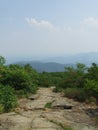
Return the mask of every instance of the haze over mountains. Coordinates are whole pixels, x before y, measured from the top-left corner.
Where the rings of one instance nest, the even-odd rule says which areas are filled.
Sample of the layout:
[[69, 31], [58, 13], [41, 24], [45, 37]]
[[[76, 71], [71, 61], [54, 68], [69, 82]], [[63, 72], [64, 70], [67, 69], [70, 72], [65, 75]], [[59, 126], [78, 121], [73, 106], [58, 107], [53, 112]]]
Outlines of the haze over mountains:
[[47, 62], [47, 63], [35, 61], [28, 62], [24, 61], [26, 62], [18, 62], [19, 65], [24, 65], [28, 63], [32, 66], [32, 68], [36, 69], [38, 72], [60, 72], [64, 71], [64, 67], [67, 65], [53, 62]]
[[48, 61], [55, 62], [65, 64], [71, 64], [82, 63], [88, 65], [89, 65], [94, 62], [97, 63], [98, 63], [98, 52], [93, 52], [89, 53], [82, 53], [74, 55], [67, 56], [63, 57], [56, 57], [45, 60]]
[[97, 65], [98, 61], [98, 52], [92, 52], [90, 53], [82, 53], [74, 55], [58, 57], [41, 58], [31, 58], [33, 57], [25, 58], [21, 58], [21, 56], [19, 60], [19, 58], [17, 58], [13, 60], [12, 58], [12, 62], [11, 60], [11, 59], [9, 60], [11, 61], [10, 64], [11, 63], [13, 62], [14, 63], [20, 64], [22, 65], [29, 64], [35, 69], [40, 72], [46, 71], [47, 72], [55, 72], [64, 71], [64, 67], [67, 66], [75, 66], [76, 63], [82, 63], [87, 65], [88, 66], [92, 65], [90, 64], [92, 63], [96, 63]]

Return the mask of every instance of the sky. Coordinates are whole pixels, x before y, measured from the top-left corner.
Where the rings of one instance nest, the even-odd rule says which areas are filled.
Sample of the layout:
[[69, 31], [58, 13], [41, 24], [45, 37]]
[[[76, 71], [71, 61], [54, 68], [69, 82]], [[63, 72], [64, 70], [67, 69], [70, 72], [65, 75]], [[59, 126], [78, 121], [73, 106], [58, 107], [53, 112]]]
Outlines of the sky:
[[58, 56], [63, 56], [73, 54], [81, 53], [94, 52], [98, 52], [98, 0], [0, 0], [0, 55], [7, 57], [29, 57]]

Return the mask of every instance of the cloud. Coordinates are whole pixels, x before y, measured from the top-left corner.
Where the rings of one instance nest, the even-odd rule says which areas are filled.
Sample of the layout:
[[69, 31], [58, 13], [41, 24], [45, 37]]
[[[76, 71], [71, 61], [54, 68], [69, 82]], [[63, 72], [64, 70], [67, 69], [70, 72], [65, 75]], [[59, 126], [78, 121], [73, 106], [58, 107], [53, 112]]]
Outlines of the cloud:
[[38, 29], [45, 29], [55, 31], [59, 29], [53, 25], [53, 24], [48, 21], [44, 20], [41, 20], [39, 21], [34, 18], [26, 18], [27, 23], [33, 27], [37, 28]]
[[89, 17], [85, 19], [81, 22], [84, 24], [92, 27], [98, 27], [98, 19], [97, 19], [93, 17]]

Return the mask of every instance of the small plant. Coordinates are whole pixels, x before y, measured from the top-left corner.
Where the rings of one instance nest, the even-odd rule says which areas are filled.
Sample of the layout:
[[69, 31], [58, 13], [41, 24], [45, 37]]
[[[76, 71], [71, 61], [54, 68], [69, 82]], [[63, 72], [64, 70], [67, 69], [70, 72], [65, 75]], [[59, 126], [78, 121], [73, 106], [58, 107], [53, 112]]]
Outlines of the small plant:
[[49, 103], [46, 103], [44, 107], [47, 108], [52, 108], [52, 102], [47, 102]]

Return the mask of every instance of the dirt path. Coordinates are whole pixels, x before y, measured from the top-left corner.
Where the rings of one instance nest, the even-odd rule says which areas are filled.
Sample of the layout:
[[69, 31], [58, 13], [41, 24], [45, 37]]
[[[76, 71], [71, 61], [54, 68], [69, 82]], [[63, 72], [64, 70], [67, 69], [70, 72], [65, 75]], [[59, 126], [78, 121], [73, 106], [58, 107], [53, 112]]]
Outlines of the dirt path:
[[[90, 106], [85, 105], [87, 104], [82, 104], [66, 98], [61, 96], [63, 95], [60, 93], [54, 93], [52, 90], [52, 88], [40, 88], [35, 96], [33, 96], [29, 99], [21, 99], [19, 103], [20, 103], [19, 109], [18, 107], [15, 111], [16, 112], [14, 112], [3, 114], [0, 115], [0, 130], [65, 130], [64, 127], [69, 127], [69, 126], [75, 129], [76, 130], [98, 130], [98, 127], [94, 127], [93, 117], [92, 119], [87, 113], [86, 115], [85, 109], [89, 108]], [[51, 108], [45, 108], [45, 106], [49, 107]]]

